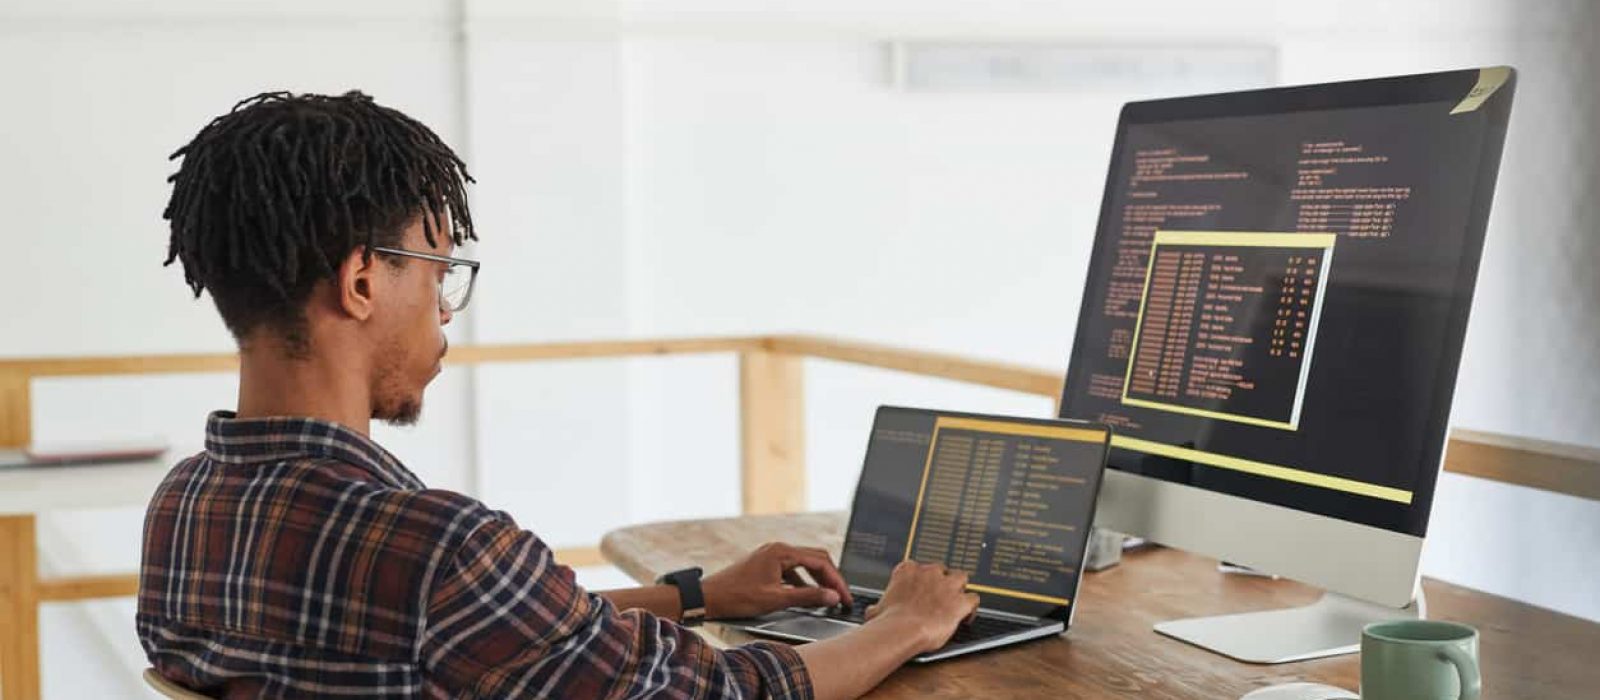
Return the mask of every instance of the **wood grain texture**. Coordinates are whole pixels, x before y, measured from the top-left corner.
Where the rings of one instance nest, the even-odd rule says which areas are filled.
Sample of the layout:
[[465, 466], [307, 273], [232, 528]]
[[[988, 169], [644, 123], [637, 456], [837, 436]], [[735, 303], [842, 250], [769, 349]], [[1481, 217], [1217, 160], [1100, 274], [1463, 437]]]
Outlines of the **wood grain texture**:
[[608, 561], [602, 554], [598, 547], [573, 547], [555, 549], [552, 553], [553, 558], [560, 564], [570, 567], [581, 567], [604, 566], [608, 565]]
[[[762, 349], [762, 339], [757, 337], [615, 340], [454, 346], [444, 360], [448, 364], [475, 364], [482, 363], [727, 352]], [[238, 358], [236, 353], [127, 356], [17, 358], [0, 360], [0, 376], [19, 375], [30, 377], [222, 372], [237, 370]]]
[[[1085, 577], [1072, 629], [1064, 636], [925, 666], [909, 666], [898, 671], [868, 697], [875, 698], [1072, 698], [1231, 699], [1268, 684], [1296, 681], [1321, 682], [1352, 689], [1359, 683], [1359, 657], [1354, 655], [1272, 666], [1243, 664], [1159, 635], [1151, 629], [1155, 622], [1178, 618], [1278, 608], [1311, 603], [1320, 591], [1296, 582], [1219, 574], [1213, 560], [1170, 549], [1152, 548], [1127, 554], [1120, 565]], [[1423, 580], [1431, 618], [1464, 622], [1479, 628], [1486, 698], [1520, 699], [1593, 697], [1600, 684], [1600, 667], [1593, 651], [1600, 648], [1600, 625], [1443, 582]], [[686, 566], [723, 567], [765, 541], [780, 540], [839, 551], [846, 517], [840, 513], [675, 522], [631, 527], [606, 534], [601, 548], [609, 560], [638, 581], [647, 581], [662, 572]], [[725, 640], [740, 643], [750, 638], [723, 629]]]
[[941, 353], [907, 349], [868, 343], [804, 335], [786, 335], [767, 338], [764, 342], [769, 349], [778, 352], [901, 371], [913, 374], [1024, 392], [1053, 398], [1060, 395], [1063, 384], [1064, 372], [988, 360], [981, 360]]
[[138, 594], [139, 576], [135, 574], [111, 574], [104, 575], [67, 577], [39, 580], [37, 587], [38, 599], [42, 602], [61, 602], [92, 599], [133, 596]]
[[[1443, 467], [1446, 471], [1586, 498], [1600, 500], [1600, 450], [1564, 444], [1477, 431], [1453, 430]], [[1019, 391], [1059, 400], [1064, 372], [817, 336], [796, 335], [767, 337], [765, 345], [773, 350], [818, 358], [903, 371], [914, 374]]]
[[65, 357], [49, 358], [21, 358], [0, 360], [0, 374], [20, 373], [32, 377], [116, 375], [222, 372], [237, 370], [238, 364], [237, 353], [214, 353], [210, 354], [177, 354], [138, 356]]
[[23, 372], [0, 372], [0, 449], [24, 447], [31, 442], [31, 377]]
[[806, 469], [804, 447], [804, 395], [803, 362], [801, 357], [760, 351], [740, 353], [739, 369], [740, 405], [741, 492], [742, 512], [748, 514], [792, 513], [804, 510], [806, 499]]
[[40, 693], [39, 639], [35, 519], [33, 515], [0, 515], [0, 700], [38, 700]]
[[453, 347], [445, 359], [446, 364], [470, 364], [567, 359], [647, 356], [733, 352], [762, 349], [761, 339], [754, 337], [721, 337], [711, 338], [656, 339], [484, 345], [466, 345]]
[[1591, 448], [1486, 432], [1457, 429], [1453, 431], [1446, 459], [1446, 469], [1451, 472], [1506, 483], [1516, 484], [1600, 501], [1600, 449]]
[[[1018, 391], [1058, 400], [1062, 384], [1062, 371], [803, 334], [770, 336], [623, 340], [456, 346], [444, 361], [454, 365], [572, 359], [756, 351], [829, 360], [901, 371], [917, 375]], [[1444, 467], [1446, 471], [1582, 497], [1600, 500], [1600, 450], [1590, 448], [1476, 431], [1456, 430], [1452, 434]], [[184, 354], [147, 356], [34, 358], [0, 360], [0, 448], [26, 445], [31, 434], [30, 380], [40, 377], [213, 372], [233, 371], [239, 365], [236, 354]]]

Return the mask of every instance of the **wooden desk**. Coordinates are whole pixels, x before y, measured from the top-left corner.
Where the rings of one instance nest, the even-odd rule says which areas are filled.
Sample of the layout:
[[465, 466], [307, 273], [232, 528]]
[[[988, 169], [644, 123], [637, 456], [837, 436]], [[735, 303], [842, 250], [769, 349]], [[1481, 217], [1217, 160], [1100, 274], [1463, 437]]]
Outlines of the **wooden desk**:
[[0, 700], [37, 700], [40, 694], [38, 607], [41, 602], [64, 601], [131, 595], [137, 591], [137, 578], [134, 574], [50, 580], [39, 580], [35, 520], [38, 513], [55, 510], [128, 506], [146, 507], [155, 489], [172, 465], [166, 458], [157, 460], [107, 465], [0, 468]]
[[[896, 672], [869, 696], [875, 698], [1235, 698], [1255, 688], [1274, 683], [1305, 680], [1355, 689], [1359, 681], [1358, 655], [1263, 667], [1237, 662], [1156, 634], [1151, 626], [1160, 620], [1285, 607], [1308, 603], [1320, 595], [1316, 589], [1293, 582], [1219, 574], [1212, 560], [1175, 550], [1156, 548], [1127, 554], [1120, 565], [1085, 577], [1072, 630], [1061, 637], [924, 666], [909, 666]], [[1521, 700], [1595, 697], [1600, 683], [1600, 625], [1443, 582], [1424, 579], [1430, 618], [1465, 622], [1480, 629], [1485, 697]], [[780, 540], [839, 551], [845, 522], [843, 513], [778, 515], [640, 525], [607, 533], [600, 548], [607, 559], [641, 583], [663, 572], [692, 565], [718, 570], [765, 541]], [[735, 644], [750, 638], [724, 629], [719, 632]]]

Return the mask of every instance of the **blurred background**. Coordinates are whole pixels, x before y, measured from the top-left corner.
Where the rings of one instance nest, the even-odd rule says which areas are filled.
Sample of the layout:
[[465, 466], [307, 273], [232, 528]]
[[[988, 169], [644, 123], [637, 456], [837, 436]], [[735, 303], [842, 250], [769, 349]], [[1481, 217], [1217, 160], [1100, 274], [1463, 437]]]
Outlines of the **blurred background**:
[[[362, 0], [3, 0], [0, 4], [0, 196], [6, 215], [0, 357], [229, 352], [234, 346], [207, 299], [193, 300], [177, 267], [165, 268], [168, 156], [235, 102], [261, 91], [364, 92], [429, 124], [462, 154], [479, 183], [469, 194], [482, 241], [460, 254], [484, 261], [472, 307], [449, 327], [453, 344], [807, 332], [1065, 370], [1120, 105], [1151, 97], [1505, 64], [1522, 71], [1455, 403], [1456, 426], [1600, 448], [1600, 170], [1599, 9], [1584, 0], [1345, 0], [1339, 3], [985, 0]], [[375, 434], [431, 485], [476, 494], [557, 546], [592, 547], [605, 531], [634, 522], [739, 512], [737, 359], [721, 356], [571, 361], [448, 368], [432, 386], [420, 426]], [[1600, 502], [1446, 473], [1440, 481], [1423, 573], [1600, 621]], [[881, 402], [1049, 416], [1048, 399], [811, 360], [805, 368], [809, 507], [847, 508], [872, 411]], [[180, 457], [200, 449], [205, 413], [235, 403], [231, 373], [46, 380], [33, 386], [36, 441], [162, 436]], [[131, 697], [143, 693], [132, 599], [46, 605], [41, 622], [45, 697]], [[62, 511], [40, 518], [41, 566], [48, 574], [130, 571], [138, 565], [140, 509]], [[579, 579], [600, 589], [629, 583], [615, 569], [585, 567]]]

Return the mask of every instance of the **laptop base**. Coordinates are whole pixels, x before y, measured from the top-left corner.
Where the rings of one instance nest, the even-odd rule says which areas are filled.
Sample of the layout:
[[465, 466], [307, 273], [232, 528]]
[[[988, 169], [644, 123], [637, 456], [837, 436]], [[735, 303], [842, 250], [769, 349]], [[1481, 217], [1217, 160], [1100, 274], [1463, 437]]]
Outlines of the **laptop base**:
[[[718, 624], [757, 636], [791, 642], [807, 643], [836, 637], [859, 628], [858, 624], [802, 612], [781, 611], [758, 618], [722, 621]], [[1065, 625], [1059, 621], [1041, 620], [1039, 624], [1006, 634], [958, 643], [952, 643], [933, 651], [916, 655], [911, 661], [915, 663], [928, 663], [999, 647], [1008, 646], [1030, 640], [1058, 635], [1065, 631]]]

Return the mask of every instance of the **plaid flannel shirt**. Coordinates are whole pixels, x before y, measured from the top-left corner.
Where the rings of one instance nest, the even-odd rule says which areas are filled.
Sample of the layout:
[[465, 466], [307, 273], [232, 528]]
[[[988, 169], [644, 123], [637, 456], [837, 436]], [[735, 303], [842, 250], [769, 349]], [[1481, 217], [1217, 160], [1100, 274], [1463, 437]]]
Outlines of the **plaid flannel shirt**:
[[577, 585], [571, 570], [554, 562], [549, 547], [506, 515], [462, 494], [428, 489], [392, 455], [364, 436], [330, 422], [290, 418], [241, 420], [219, 411], [208, 419], [206, 450], [179, 463], [156, 491], [145, 520], [137, 631], [152, 664], [162, 675], [187, 687], [227, 697], [382, 696], [386, 697], [741, 698], [810, 698], [813, 690], [800, 656], [788, 646], [759, 644], [719, 651], [678, 625], [640, 610], [621, 610]]

